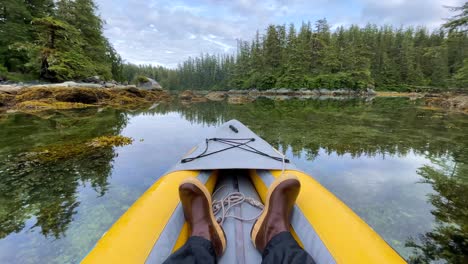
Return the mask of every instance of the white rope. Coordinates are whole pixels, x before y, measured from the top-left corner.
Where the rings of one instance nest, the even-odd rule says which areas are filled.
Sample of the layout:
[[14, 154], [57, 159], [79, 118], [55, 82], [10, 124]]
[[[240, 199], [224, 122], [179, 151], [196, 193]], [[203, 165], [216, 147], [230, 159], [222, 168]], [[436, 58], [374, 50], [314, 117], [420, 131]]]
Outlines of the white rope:
[[[227, 185], [223, 185], [218, 188], [212, 195], [213, 199], [212, 205], [214, 215], [222, 214], [217, 218], [218, 223], [222, 226], [226, 218], [232, 218], [237, 219], [241, 221], [253, 221], [260, 217], [264, 209], [264, 205], [259, 201], [251, 197], [246, 197], [243, 193], [239, 192], [233, 192], [229, 193], [220, 200], [214, 199], [217, 193]], [[261, 210], [259, 214], [254, 217], [250, 218], [244, 218], [237, 216], [228, 214], [231, 209], [236, 206], [240, 205], [245, 202], [248, 204]], [[282, 160], [282, 169], [280, 177], [284, 175], [286, 168], [285, 155], [273, 148], [275, 152], [276, 152], [281, 156]]]
[[282, 170], [280, 176], [280, 177], [284, 175], [286, 167], [286, 161], [285, 163], [286, 156], [282, 153], [274, 148], [272, 149], [281, 156], [282, 160]]
[[[241, 221], [253, 221], [257, 219], [261, 214], [263, 210], [264, 206], [261, 202], [251, 197], [246, 197], [243, 193], [239, 192], [230, 192], [220, 200], [213, 199], [212, 206], [214, 215], [216, 216], [221, 213], [217, 220], [220, 225], [224, 225], [223, 224], [226, 218], [232, 218], [237, 219]], [[244, 202], [252, 206], [261, 210], [259, 214], [254, 217], [250, 218], [245, 218], [230, 214], [228, 214], [230, 210], [236, 206], [243, 204]], [[212, 198], [223, 188], [227, 186], [226, 185], [223, 185], [214, 192]]]

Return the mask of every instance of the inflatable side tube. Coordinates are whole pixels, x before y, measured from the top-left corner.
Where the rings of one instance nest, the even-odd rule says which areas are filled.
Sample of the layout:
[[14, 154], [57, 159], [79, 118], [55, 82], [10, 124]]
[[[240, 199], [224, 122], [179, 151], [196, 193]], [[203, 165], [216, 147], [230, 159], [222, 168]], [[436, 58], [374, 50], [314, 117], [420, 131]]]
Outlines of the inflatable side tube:
[[[300, 171], [288, 170], [284, 173], [296, 175], [301, 183], [301, 190], [294, 209], [292, 219], [292, 227], [304, 248], [314, 259], [318, 263], [406, 263], [404, 259], [392, 248], [369, 226], [347, 206], [312, 177]], [[262, 200], [266, 199], [267, 189], [275, 179], [280, 176], [281, 171], [251, 170], [250, 176]]]
[[[178, 193], [178, 187], [181, 181], [190, 177], [196, 177], [205, 184], [211, 193], [215, 185], [217, 174], [213, 171], [176, 171], [163, 176], [145, 192], [119, 219], [98, 242], [92, 251], [83, 259], [82, 263], [150, 263], [162, 263], [172, 252], [180, 235], [188, 230], [182, 230], [185, 222], [183, 212]], [[189, 237], [186, 233], [184, 238]], [[178, 241], [181, 243], [186, 241]]]

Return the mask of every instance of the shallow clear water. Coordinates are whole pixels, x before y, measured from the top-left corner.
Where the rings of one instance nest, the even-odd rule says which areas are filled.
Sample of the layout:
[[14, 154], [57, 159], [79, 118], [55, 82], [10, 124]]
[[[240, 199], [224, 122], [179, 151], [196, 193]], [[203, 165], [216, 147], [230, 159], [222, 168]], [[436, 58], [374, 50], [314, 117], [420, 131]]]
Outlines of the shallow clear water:
[[[441, 256], [446, 262], [461, 263], [468, 255], [464, 246], [468, 240], [468, 116], [421, 109], [418, 102], [403, 98], [377, 98], [371, 101], [357, 100], [293, 100], [285, 101], [261, 100], [245, 105], [231, 105], [221, 102], [216, 103], [160, 105], [150, 110], [129, 111], [125, 112], [112, 109], [89, 109], [77, 111], [52, 112], [33, 115], [19, 114], [0, 115], [0, 263], [78, 263], [89, 251], [100, 237], [136, 199], [187, 151], [223, 122], [233, 118], [238, 119], [274, 146], [286, 152], [297, 166], [311, 174], [355, 211], [404, 257], [430, 261], [429, 256]], [[33, 154], [63, 146], [62, 151], [73, 149], [98, 136], [118, 134], [134, 138], [133, 144], [124, 147], [106, 148], [61, 157], [53, 160], [37, 160]], [[412, 241], [421, 248], [416, 252]]]

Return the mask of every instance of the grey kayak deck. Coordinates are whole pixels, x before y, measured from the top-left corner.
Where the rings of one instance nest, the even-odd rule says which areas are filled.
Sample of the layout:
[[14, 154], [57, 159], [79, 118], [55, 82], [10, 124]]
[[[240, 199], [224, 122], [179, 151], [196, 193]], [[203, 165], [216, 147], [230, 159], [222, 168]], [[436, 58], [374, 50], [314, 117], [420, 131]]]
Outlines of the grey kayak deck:
[[[226, 218], [223, 227], [227, 240], [227, 247], [223, 256], [219, 259], [219, 263], [223, 264], [238, 263], [261, 263], [261, 255], [255, 248], [251, 242], [250, 233], [254, 221], [242, 221], [232, 218]], [[220, 171], [220, 173], [217, 184], [215, 189], [221, 188], [213, 198], [219, 200], [223, 197], [232, 192], [242, 192], [246, 197], [251, 197], [259, 201], [261, 201], [245, 170], [228, 170], [224, 171]], [[260, 213], [260, 209], [254, 207], [244, 202], [242, 205], [234, 207], [229, 213], [247, 219], [253, 218]]]
[[[221, 140], [213, 140], [203, 141], [181, 159], [170, 171], [191, 170], [205, 170], [228, 169], [251, 169], [280, 170], [283, 168], [282, 155], [278, 152], [269, 144], [240, 122], [236, 120], [230, 120], [222, 125], [211, 135], [207, 136], [207, 140], [214, 138], [228, 140], [228, 142]], [[290, 163], [284, 163], [285, 169], [296, 170], [296, 167]], [[210, 153], [215, 153], [215, 154], [197, 158], [198, 156]], [[182, 162], [183, 159], [188, 159], [188, 162]]]

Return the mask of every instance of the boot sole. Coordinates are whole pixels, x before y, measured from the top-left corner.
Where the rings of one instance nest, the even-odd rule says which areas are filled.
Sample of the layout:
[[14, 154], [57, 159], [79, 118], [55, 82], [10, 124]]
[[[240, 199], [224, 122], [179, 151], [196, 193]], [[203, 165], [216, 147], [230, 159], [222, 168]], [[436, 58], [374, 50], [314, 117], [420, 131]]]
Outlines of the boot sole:
[[218, 236], [221, 242], [222, 250], [223, 254], [226, 248], [226, 237], [224, 231], [215, 218], [212, 208], [212, 202], [211, 195], [207, 190], [205, 185], [195, 178], [188, 178], [184, 180], [179, 184], [181, 185], [186, 183], [195, 185], [197, 188], [201, 190], [207, 199], [208, 201], [211, 220]]
[[256, 249], [259, 250], [255, 242], [258, 234], [263, 223], [268, 213], [270, 206], [270, 199], [272, 194], [280, 184], [286, 181], [291, 180], [295, 180], [299, 181], [299, 179], [294, 175], [288, 174], [282, 176], [273, 182], [272, 184], [268, 189], [265, 206], [263, 211], [259, 217], [254, 223], [250, 233], [252, 242]]

